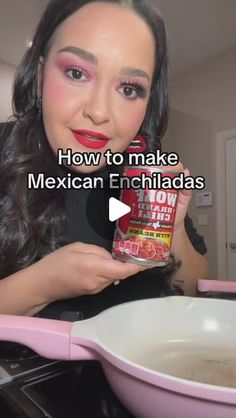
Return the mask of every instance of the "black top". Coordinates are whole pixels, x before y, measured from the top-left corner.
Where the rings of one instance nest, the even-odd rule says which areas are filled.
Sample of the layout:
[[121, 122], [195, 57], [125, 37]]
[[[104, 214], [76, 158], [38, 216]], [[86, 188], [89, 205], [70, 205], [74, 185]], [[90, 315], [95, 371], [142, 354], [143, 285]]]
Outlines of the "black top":
[[[123, 302], [160, 296], [166, 286], [166, 273], [162, 272], [163, 269], [157, 267], [152, 269], [141, 272], [123, 281], [116, 287], [112, 284], [96, 295], [81, 296], [76, 298], [58, 301], [49, 305], [36, 316], [42, 317], [57, 318], [71, 320], [84, 319], [95, 315], [105, 309]], [[68, 222], [67, 233], [67, 242], [70, 243], [78, 241], [103, 247], [111, 252], [115, 222], [110, 222], [108, 217], [109, 199], [111, 196], [119, 198], [119, 192], [113, 190], [109, 190], [107, 182], [106, 187], [101, 190], [77, 190], [71, 189], [66, 191], [66, 210]], [[202, 254], [206, 253], [206, 249], [204, 240], [197, 232], [193, 225], [191, 219], [187, 216], [185, 220], [185, 227], [190, 240], [197, 251]]]

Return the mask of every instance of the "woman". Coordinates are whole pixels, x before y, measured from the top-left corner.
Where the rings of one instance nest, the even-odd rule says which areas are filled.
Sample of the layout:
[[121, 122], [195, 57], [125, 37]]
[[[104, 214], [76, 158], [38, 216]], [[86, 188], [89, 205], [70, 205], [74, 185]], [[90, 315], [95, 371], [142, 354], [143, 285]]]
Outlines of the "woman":
[[[98, 166], [83, 166], [58, 167], [56, 157], [57, 149], [70, 149], [74, 152], [103, 152], [110, 148], [112, 152], [125, 152], [138, 133], [144, 138], [148, 150], [153, 151], [159, 147], [167, 123], [167, 65], [165, 32], [163, 22], [156, 10], [145, 0], [92, 1], [84, 0], [53, 0], [49, 4], [39, 24], [31, 47], [27, 52], [19, 68], [14, 88], [13, 106], [16, 121], [14, 129], [2, 146], [0, 177], [1, 202], [0, 247], [1, 260], [0, 309], [1, 313], [45, 316], [72, 320], [93, 315], [110, 306], [129, 300], [157, 296], [167, 288], [171, 277], [173, 289], [176, 284], [181, 285], [186, 294], [194, 294], [197, 278], [208, 278], [208, 264], [201, 254], [205, 252], [204, 244], [193, 228], [191, 222], [186, 216], [191, 194], [185, 190], [180, 193], [172, 245], [172, 252], [176, 261], [165, 269], [153, 269], [144, 271], [143, 267], [113, 260], [110, 252], [114, 226], [106, 219], [105, 208], [111, 191], [61, 190], [27, 190], [27, 173], [38, 173], [44, 171], [45, 175], [53, 176], [62, 175], [68, 172], [83, 175], [108, 175], [103, 156]], [[119, 286], [113, 286], [114, 280], [120, 280]]]

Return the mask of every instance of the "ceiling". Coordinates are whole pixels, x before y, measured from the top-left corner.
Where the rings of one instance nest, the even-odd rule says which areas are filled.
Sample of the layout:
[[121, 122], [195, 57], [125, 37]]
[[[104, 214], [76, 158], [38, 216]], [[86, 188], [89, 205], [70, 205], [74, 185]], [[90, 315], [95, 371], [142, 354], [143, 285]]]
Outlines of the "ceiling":
[[[210, 57], [236, 45], [236, 0], [151, 0], [153, 4], [157, 5], [166, 22], [169, 47], [169, 56], [171, 75], [174, 77], [184, 72], [199, 63], [204, 61]], [[18, 65], [28, 42], [32, 36], [33, 31], [48, 0], [0, 0], [0, 60], [14, 65]]]

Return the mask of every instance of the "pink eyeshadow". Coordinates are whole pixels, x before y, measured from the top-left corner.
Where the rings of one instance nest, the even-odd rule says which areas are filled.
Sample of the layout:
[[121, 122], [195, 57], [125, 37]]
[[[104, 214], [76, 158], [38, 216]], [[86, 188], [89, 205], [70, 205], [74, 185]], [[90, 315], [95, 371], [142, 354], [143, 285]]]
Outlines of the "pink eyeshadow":
[[60, 57], [60, 56], [56, 58], [55, 62], [58, 67], [62, 70], [64, 70], [71, 67], [73, 68], [77, 68], [78, 67], [86, 73], [91, 76], [91, 74], [89, 70], [85, 67], [83, 63], [81, 63], [79, 58], [69, 57]]

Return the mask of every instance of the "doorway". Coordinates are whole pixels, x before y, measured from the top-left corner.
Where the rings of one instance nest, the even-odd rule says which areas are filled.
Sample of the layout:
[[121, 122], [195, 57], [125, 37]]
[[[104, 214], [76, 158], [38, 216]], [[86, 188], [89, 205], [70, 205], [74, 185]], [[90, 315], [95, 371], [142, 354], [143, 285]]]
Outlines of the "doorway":
[[216, 149], [216, 180], [217, 202], [217, 262], [218, 280], [236, 280], [236, 196], [236, 129], [223, 132], [217, 134]]

